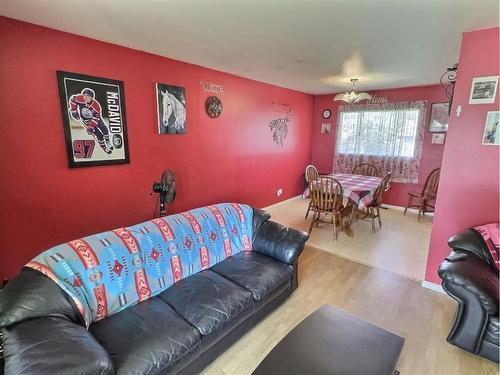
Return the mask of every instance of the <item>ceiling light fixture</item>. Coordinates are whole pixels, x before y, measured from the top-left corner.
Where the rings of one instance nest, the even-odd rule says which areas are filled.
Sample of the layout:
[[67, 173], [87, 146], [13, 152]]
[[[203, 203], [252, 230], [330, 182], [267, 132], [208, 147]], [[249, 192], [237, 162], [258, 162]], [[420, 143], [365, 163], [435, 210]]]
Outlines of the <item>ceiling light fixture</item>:
[[347, 102], [350, 104], [354, 104], [357, 103], [362, 100], [368, 100], [372, 98], [370, 94], [362, 92], [360, 93], [356, 92], [356, 88], [355, 86], [358, 79], [354, 78], [350, 79], [352, 83], [352, 91], [350, 92], [346, 92], [341, 94], [337, 94], [334, 98], [334, 101], [339, 101], [339, 100]]

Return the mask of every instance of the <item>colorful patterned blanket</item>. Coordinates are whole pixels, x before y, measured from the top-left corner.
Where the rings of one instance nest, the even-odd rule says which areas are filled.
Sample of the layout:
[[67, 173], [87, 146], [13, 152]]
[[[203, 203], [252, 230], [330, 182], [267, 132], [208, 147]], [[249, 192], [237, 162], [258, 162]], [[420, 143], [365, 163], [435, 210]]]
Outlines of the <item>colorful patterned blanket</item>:
[[499, 254], [500, 240], [500, 223], [492, 223], [484, 225], [478, 226], [474, 228], [483, 238], [486, 244], [498, 271], [500, 264]]
[[222, 203], [156, 219], [132, 226], [93, 235], [51, 248], [33, 259], [25, 266], [38, 270], [50, 278], [71, 296], [88, 326], [93, 322], [99, 320], [158, 294], [183, 278], [207, 268], [239, 252], [252, 250], [252, 226], [253, 210], [250, 206], [233, 203]]

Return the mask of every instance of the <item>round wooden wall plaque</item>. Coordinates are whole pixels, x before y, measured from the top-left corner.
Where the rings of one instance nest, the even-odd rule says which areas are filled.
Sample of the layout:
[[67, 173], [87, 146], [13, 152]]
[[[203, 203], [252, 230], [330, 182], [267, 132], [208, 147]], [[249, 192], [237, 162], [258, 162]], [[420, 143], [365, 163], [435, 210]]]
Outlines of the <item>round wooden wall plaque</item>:
[[218, 97], [214, 96], [211, 96], [206, 99], [205, 108], [207, 113], [210, 118], [216, 118], [220, 116], [223, 110], [223, 105], [221, 101]]

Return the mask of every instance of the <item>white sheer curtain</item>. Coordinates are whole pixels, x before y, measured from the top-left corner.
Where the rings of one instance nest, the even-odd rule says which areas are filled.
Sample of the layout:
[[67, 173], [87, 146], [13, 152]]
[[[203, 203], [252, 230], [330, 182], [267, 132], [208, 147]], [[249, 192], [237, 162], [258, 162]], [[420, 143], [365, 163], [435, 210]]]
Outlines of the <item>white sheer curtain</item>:
[[334, 172], [339, 173], [350, 173], [355, 165], [361, 163], [370, 163], [375, 165], [381, 173], [392, 172], [392, 182], [418, 183], [418, 174], [421, 156], [426, 109], [426, 101], [413, 102], [340, 106], [339, 111], [336, 147], [334, 161]]

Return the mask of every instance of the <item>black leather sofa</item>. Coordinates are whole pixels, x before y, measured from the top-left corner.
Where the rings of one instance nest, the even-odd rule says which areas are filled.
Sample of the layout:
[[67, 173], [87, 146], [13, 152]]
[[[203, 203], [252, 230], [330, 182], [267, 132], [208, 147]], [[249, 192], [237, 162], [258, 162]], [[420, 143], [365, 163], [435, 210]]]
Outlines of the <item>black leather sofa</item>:
[[448, 244], [453, 250], [441, 265], [438, 272], [442, 280], [442, 286], [446, 293], [459, 302], [453, 325], [447, 339], [448, 342], [470, 352], [499, 363], [499, 275], [488, 249], [481, 235], [474, 230], [471, 229], [450, 237]]
[[253, 223], [253, 250], [239, 253], [210, 268], [182, 280], [155, 297], [92, 324], [86, 329], [71, 299], [52, 281], [36, 271], [26, 268], [0, 292], [0, 321], [6, 374], [143, 374], [197, 374], [267, 314], [279, 306], [297, 287], [298, 258], [308, 238], [307, 234], [272, 222], [264, 211], [254, 210]]

